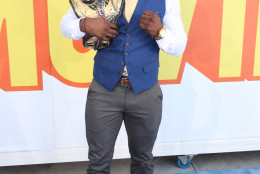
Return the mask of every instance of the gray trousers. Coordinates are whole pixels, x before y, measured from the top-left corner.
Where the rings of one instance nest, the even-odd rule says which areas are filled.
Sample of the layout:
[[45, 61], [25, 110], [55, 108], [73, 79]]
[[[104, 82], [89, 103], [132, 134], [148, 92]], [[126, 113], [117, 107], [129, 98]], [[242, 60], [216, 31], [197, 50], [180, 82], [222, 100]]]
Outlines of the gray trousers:
[[87, 98], [85, 118], [86, 122], [86, 134], [89, 147], [89, 167], [86, 172], [89, 174], [109, 174], [111, 162], [113, 157], [115, 141], [116, 141], [122, 123], [124, 122], [128, 137], [128, 144], [131, 157], [131, 174], [153, 174], [153, 159], [152, 150], [154, 145], [161, 120], [162, 112], [162, 99], [163, 97], [161, 89], [158, 83], [151, 88], [137, 95], [133, 91], [131, 86], [126, 86], [118, 83], [110, 93], [94, 79], [89, 89]]

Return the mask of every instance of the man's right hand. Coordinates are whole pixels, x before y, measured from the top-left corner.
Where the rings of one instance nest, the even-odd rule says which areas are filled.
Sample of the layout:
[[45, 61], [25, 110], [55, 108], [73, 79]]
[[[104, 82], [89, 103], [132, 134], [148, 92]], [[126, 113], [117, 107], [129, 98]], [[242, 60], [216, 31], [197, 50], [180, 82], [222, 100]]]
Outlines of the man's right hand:
[[104, 19], [100, 18], [85, 18], [80, 20], [80, 30], [92, 36], [94, 36], [100, 39], [107, 41], [111, 39], [116, 37], [118, 34], [118, 27], [114, 24], [109, 22]]

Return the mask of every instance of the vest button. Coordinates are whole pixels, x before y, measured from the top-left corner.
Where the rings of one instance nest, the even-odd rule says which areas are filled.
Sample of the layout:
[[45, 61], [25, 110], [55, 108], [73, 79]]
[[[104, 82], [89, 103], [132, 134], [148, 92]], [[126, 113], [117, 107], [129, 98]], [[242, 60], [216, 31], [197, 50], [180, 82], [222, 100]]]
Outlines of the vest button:
[[128, 56], [130, 54], [126, 53], [125, 52], [125, 56]]
[[123, 62], [121, 62], [121, 65], [124, 66], [126, 64]]
[[125, 24], [124, 28], [127, 29], [127, 26]]
[[126, 35], [129, 37], [132, 35], [129, 33]]
[[121, 75], [123, 73], [120, 71], [118, 71], [118, 74]]
[[130, 43], [126, 43], [126, 46], [130, 46]]

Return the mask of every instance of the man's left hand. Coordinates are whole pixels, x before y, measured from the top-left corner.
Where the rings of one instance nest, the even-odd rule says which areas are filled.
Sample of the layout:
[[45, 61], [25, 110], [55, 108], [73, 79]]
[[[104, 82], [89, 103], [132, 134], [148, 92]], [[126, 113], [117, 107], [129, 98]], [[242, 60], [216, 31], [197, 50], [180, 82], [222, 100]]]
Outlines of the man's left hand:
[[150, 35], [154, 37], [158, 36], [159, 34], [159, 32], [163, 26], [157, 13], [149, 11], [145, 11], [140, 20], [140, 27], [144, 30]]

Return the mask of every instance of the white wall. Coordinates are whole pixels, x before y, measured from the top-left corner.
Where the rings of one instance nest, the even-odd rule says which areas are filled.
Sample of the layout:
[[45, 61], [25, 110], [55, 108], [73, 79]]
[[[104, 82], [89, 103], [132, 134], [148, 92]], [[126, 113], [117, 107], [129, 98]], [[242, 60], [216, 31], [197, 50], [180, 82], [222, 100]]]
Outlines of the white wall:
[[[161, 85], [164, 94], [163, 113], [163, 118], [154, 151], [155, 156], [208, 153], [223, 152], [256, 150], [260, 150], [260, 132], [259, 128], [260, 116], [260, 81], [230, 82], [213, 83], [187, 63], [181, 84], [173, 85]], [[85, 136], [85, 125], [84, 112], [88, 88], [75, 88], [66, 85], [45, 73], [43, 73], [44, 87], [43, 91], [11, 92], [5, 92], [0, 89], [0, 166], [76, 161], [87, 160], [87, 144]], [[129, 157], [127, 146], [127, 138], [123, 126], [116, 144], [115, 158], [125, 158]]]

